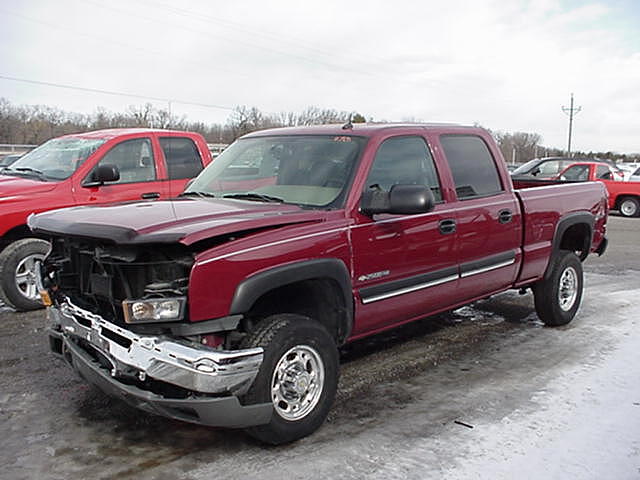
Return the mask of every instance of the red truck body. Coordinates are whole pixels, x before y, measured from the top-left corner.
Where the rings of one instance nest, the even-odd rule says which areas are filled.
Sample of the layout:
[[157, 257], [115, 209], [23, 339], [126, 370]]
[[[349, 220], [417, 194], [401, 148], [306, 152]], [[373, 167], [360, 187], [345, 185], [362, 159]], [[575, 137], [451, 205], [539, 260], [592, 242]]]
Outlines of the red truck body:
[[623, 216], [632, 217], [640, 216], [640, 182], [632, 182], [615, 180], [620, 177], [618, 172], [607, 163], [590, 161], [580, 161], [569, 165], [553, 179], [536, 179], [528, 177], [513, 177], [516, 184], [523, 186], [537, 186], [562, 182], [575, 182], [598, 181], [604, 184], [608, 193], [608, 204], [610, 209], [619, 211]]
[[[204, 167], [212, 161], [205, 140], [198, 134], [178, 131], [143, 129], [131, 129], [114, 129], [67, 135], [62, 138], [100, 139], [105, 141], [71, 176], [61, 181], [44, 181], [34, 178], [12, 176], [10, 172], [5, 175], [0, 175], [0, 199], [2, 203], [2, 215], [0, 219], [0, 238], [11, 237], [11, 231], [17, 228], [26, 227], [26, 219], [30, 214], [72, 206], [144, 199], [143, 195], [152, 195], [156, 198], [167, 198], [181, 194], [188, 179], [170, 179], [163, 150], [159, 143], [159, 137], [177, 137], [191, 139], [196, 145]], [[156, 179], [148, 182], [131, 182], [89, 187], [83, 187], [82, 183], [100, 161], [113, 147], [126, 141], [145, 137], [151, 141], [156, 171]]]
[[[186, 197], [169, 201], [70, 209], [38, 215], [29, 222], [34, 231], [53, 238], [54, 250], [44, 265], [43, 284], [53, 317], [52, 343], [60, 354], [71, 351], [72, 363], [114, 395], [122, 396], [122, 384], [106, 379], [85, 360], [86, 352], [64, 328], [81, 329], [75, 318], [85, 318], [84, 328], [109, 329], [130, 340], [130, 350], [147, 340], [144, 335], [186, 336], [194, 342], [188, 358], [207, 356], [216, 366], [243, 355], [245, 377], [232, 385], [218, 372], [224, 384], [205, 391], [222, 396], [213, 405], [187, 404], [196, 414], [186, 420], [210, 425], [241, 426], [269, 424], [255, 435], [274, 444], [301, 437], [318, 427], [304, 424], [309, 419], [283, 407], [298, 390], [256, 401], [256, 389], [272, 377], [263, 371], [271, 361], [273, 347], [264, 345], [271, 333], [252, 333], [281, 313], [313, 319], [338, 345], [513, 288], [531, 288], [549, 304], [564, 302], [564, 324], [572, 318], [580, 299], [565, 286], [578, 283], [579, 262], [593, 252], [603, 253], [606, 246], [605, 229], [608, 209], [603, 184], [594, 182], [515, 189], [500, 153], [490, 134], [483, 129], [448, 125], [358, 125], [281, 129], [247, 134], [222, 154], [187, 190]], [[159, 322], [136, 326], [126, 300], [116, 300], [117, 282], [107, 268], [98, 278], [87, 278], [87, 287], [64, 279], [75, 269], [68, 262], [79, 250], [94, 251], [92, 264], [145, 254], [151, 247], [174, 259], [174, 264], [183, 264], [184, 284], [178, 289], [184, 296], [182, 321], [164, 327]], [[294, 189], [285, 181], [288, 148], [308, 153], [319, 138], [324, 142], [314, 153], [325, 152], [325, 163], [336, 164], [339, 148], [353, 148], [353, 169], [333, 180], [342, 190], [334, 204], [306, 206], [286, 198], [300, 198], [306, 191], [318, 198], [340, 189], [323, 184], [293, 183]], [[251, 159], [242, 160], [242, 147], [271, 141], [266, 152], [281, 161], [273, 177], [252, 175], [263, 168]], [[461, 184], [464, 169], [452, 166], [454, 161], [477, 163], [483, 166], [471, 176], [487, 177], [486, 170], [493, 172], [496, 187], [482, 194], [481, 186]], [[424, 145], [421, 162], [429, 162], [431, 177], [401, 176], [405, 159], [415, 161], [415, 145]], [[370, 207], [366, 199], [381, 192], [395, 206], [417, 191], [425, 208]], [[105, 334], [91, 344], [120, 371], [123, 358]], [[296, 385], [307, 385], [317, 364], [332, 365], [332, 356], [315, 362], [311, 347], [298, 354], [308, 360], [309, 374], [296, 373]], [[152, 400], [145, 392], [146, 405], [163, 405], [161, 414], [185, 419], [166, 398]], [[137, 371], [166, 382], [177, 382], [175, 372], [169, 377], [136, 364]], [[237, 198], [223, 196], [226, 178], [230, 191], [245, 183], [248, 192]], [[219, 171], [236, 154], [242, 161], [232, 165], [236, 177], [226, 177]], [[250, 414], [237, 403], [236, 396], [254, 409]], [[571, 256], [573, 264], [560, 272], [557, 268]], [[285, 419], [295, 432], [278, 430]], [[384, 182], [387, 175], [396, 178], [390, 188]], [[214, 199], [207, 185], [219, 185]], [[393, 168], [377, 170], [388, 159]], [[138, 312], [151, 307], [140, 300]], [[159, 288], [156, 281], [145, 292]], [[289, 362], [286, 354], [278, 365]], [[189, 388], [198, 397], [198, 388]]]
[[[63, 136], [48, 142], [91, 142], [98, 147], [84, 159], [79, 166], [71, 165], [72, 159], [65, 158], [65, 170], [55, 170], [62, 178], [47, 175], [48, 171], [38, 173], [20, 166], [24, 163], [30, 164], [29, 156], [39, 155], [39, 149], [31, 152], [0, 174], [0, 251], [17, 241], [33, 237], [27, 227], [27, 217], [32, 214], [71, 206], [99, 204], [146, 199], [150, 200], [174, 197], [182, 192], [187, 181], [198, 173], [211, 162], [211, 156], [202, 135], [187, 132], [153, 129], [130, 128], [102, 130]], [[0, 285], [5, 294], [5, 301], [20, 309], [29, 309], [38, 305], [29, 289], [31, 285], [27, 281], [15, 288], [7, 270], [16, 268], [12, 265], [4, 268], [5, 275]], [[120, 161], [120, 180], [108, 183], [88, 182], [89, 178], [104, 158], [111, 163]], [[133, 164], [129, 173], [122, 168], [132, 159], [116, 149], [128, 148], [142, 155], [139, 145], [145, 148], [145, 165]], [[17, 276], [29, 274], [22, 263], [18, 262]], [[184, 155], [185, 145], [192, 164], [186, 164], [180, 155]], [[0, 256], [0, 263], [7, 263], [7, 259]], [[65, 152], [62, 147], [56, 151], [61, 155]], [[176, 150], [174, 142], [182, 142]], [[71, 156], [73, 150], [69, 148], [67, 156]], [[149, 172], [141, 175], [136, 172]]]

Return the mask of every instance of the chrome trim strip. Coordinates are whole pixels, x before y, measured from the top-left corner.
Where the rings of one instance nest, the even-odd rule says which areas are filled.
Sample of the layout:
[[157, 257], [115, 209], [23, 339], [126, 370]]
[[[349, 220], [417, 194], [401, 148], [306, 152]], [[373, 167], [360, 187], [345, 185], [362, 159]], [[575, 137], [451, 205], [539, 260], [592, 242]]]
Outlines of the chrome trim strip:
[[495, 264], [462, 273], [459, 278], [463, 278], [483, 273], [500, 268], [511, 265], [515, 262], [515, 258]]
[[404, 288], [394, 291], [366, 298], [361, 299], [363, 304], [366, 304], [382, 300], [400, 295], [435, 286], [452, 281], [456, 280], [460, 277], [456, 274], [428, 282]]

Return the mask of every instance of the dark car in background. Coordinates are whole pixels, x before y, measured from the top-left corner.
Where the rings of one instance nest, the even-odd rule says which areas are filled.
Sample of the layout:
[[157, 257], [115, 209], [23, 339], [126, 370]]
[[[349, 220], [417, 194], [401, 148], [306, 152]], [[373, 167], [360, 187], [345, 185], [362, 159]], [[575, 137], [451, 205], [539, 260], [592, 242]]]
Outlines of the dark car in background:
[[0, 169], [7, 167], [14, 163], [16, 161], [24, 155], [22, 154], [8, 154], [10, 155], [5, 155], [1, 157], [0, 158]]

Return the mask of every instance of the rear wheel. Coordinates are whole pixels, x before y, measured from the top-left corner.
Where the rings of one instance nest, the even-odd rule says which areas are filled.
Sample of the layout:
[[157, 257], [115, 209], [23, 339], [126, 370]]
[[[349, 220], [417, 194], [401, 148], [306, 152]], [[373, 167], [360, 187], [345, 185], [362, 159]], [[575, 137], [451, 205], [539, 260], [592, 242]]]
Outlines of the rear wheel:
[[568, 251], [560, 251], [553, 261], [551, 269], [546, 278], [536, 283], [533, 288], [536, 312], [541, 320], [548, 326], [558, 326], [568, 324], [574, 317], [580, 305], [583, 291], [583, 271], [581, 262], [575, 253]]
[[640, 202], [637, 198], [633, 197], [624, 197], [620, 202], [619, 207], [619, 211], [623, 216], [628, 217], [635, 217], [640, 215]]
[[241, 400], [245, 404], [272, 402], [274, 410], [270, 423], [247, 429], [247, 433], [265, 443], [274, 444], [288, 443], [309, 435], [322, 425], [332, 405], [337, 387], [339, 365], [337, 348], [334, 340], [323, 326], [307, 317], [291, 314], [280, 314], [265, 318], [242, 342], [241, 348], [260, 347], [264, 348], [264, 359], [257, 376], [248, 392]]
[[19, 311], [35, 310], [43, 307], [36, 284], [35, 269], [35, 263], [44, 259], [49, 250], [49, 243], [43, 240], [34, 238], [27, 238], [15, 242], [6, 247], [0, 254], [0, 296], [4, 302]]

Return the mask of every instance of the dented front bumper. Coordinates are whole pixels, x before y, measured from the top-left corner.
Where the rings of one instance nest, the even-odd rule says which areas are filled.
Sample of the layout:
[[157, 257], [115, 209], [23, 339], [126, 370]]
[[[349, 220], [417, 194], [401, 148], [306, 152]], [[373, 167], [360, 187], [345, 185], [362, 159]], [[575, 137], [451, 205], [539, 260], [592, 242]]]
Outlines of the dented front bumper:
[[[97, 385], [109, 394], [118, 397], [142, 409], [173, 418], [213, 426], [241, 427], [269, 423], [272, 411], [272, 404], [242, 406], [237, 399], [247, 391], [257, 374], [263, 359], [263, 350], [259, 348], [234, 351], [217, 351], [204, 346], [163, 336], [139, 335], [105, 320], [100, 316], [87, 311], [67, 300], [59, 305], [49, 307], [48, 312], [51, 323], [49, 333], [52, 350], [60, 354], [87, 380]], [[186, 389], [188, 394], [176, 399], [144, 389], [147, 378]]]

